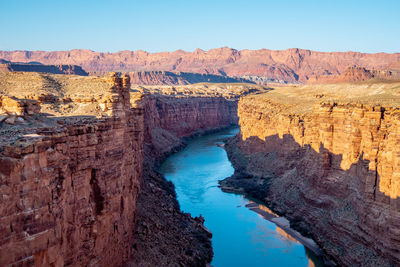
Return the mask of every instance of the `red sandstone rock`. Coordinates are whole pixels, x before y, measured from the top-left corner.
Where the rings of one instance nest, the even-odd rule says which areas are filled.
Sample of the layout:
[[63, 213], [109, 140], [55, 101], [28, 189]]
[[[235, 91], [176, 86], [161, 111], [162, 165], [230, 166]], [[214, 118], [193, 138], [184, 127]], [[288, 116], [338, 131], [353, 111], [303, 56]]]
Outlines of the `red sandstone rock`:
[[180, 138], [187, 137], [195, 133], [219, 128], [237, 123], [237, 101], [233, 100], [228, 100], [222, 97], [201, 97], [179, 98], [172, 96], [157, 96], [147, 95], [144, 108], [145, 112], [145, 142], [152, 144], [158, 152], [164, 153], [171, 150], [175, 146], [180, 144]]
[[88, 71], [125, 71], [148, 70], [181, 71], [212, 74], [225, 74], [229, 76], [258, 76], [264, 79], [271, 79], [292, 82], [303, 82], [313, 75], [332, 74], [336, 75], [342, 73], [348, 66], [355, 65], [361, 66], [371, 69], [386, 69], [390, 65], [400, 63], [400, 53], [388, 54], [384, 53], [370, 54], [354, 52], [319, 52], [299, 49], [273, 50], [264, 49], [258, 50], [239, 50], [224, 47], [207, 51], [197, 50], [193, 53], [181, 51], [154, 53], [148, 53], [144, 51], [122, 51], [114, 53], [105, 53], [86, 50], [78, 50], [51, 52], [39, 51], [0, 51], [0, 58], [12, 61], [23, 62], [35, 61], [47, 64], [78, 64]]
[[[263, 88], [255, 85], [209, 85], [200, 87], [168, 87], [166, 91], [156, 90], [147, 95], [131, 90], [129, 76], [120, 77], [114, 72], [105, 78], [93, 77], [73, 77], [27, 73], [12, 73], [5, 75], [6, 80], [18, 83], [12, 87], [2, 87], [4, 93], [0, 103], [7, 112], [29, 112], [29, 103], [36, 107], [51, 105], [49, 111], [56, 116], [69, 116], [63, 119], [57, 117], [55, 122], [40, 115], [27, 116], [25, 125], [0, 125], [2, 131], [0, 162], [0, 215], [0, 265], [13, 264], [17, 265], [58, 266], [68, 265], [79, 266], [93, 265], [97, 266], [122, 265], [128, 262], [141, 265], [158, 264], [173, 265], [180, 263], [186, 266], [202, 266], [211, 260], [212, 254], [209, 232], [205, 230], [201, 218], [194, 219], [180, 211], [172, 186], [155, 172], [155, 163], [183, 143], [182, 138], [196, 133], [230, 125], [237, 122], [237, 101], [240, 96]], [[61, 107], [74, 104], [84, 115], [74, 116], [74, 110], [60, 114]], [[141, 199], [137, 203], [143, 164], [146, 168], [144, 190], [140, 192]], [[142, 149], [145, 134], [146, 159], [142, 161]], [[43, 90], [42, 79], [53, 81], [44, 85], [50, 94]], [[30, 89], [33, 85], [39, 94], [32, 95]], [[81, 110], [83, 106], [90, 110]], [[17, 94], [18, 98], [9, 96]]]
[[299, 226], [316, 240], [328, 254], [333, 256], [340, 265], [355, 266], [386, 266], [400, 264], [400, 241], [398, 237], [400, 232], [400, 163], [400, 134], [400, 120], [398, 108], [353, 103], [325, 102], [316, 105], [312, 111], [304, 112], [291, 112], [288, 104], [278, 102], [266, 94], [266, 98], [248, 97], [242, 98], [239, 104], [238, 111], [241, 133], [233, 143], [227, 146], [231, 158], [238, 172], [236, 178], [226, 180], [221, 184], [231, 189], [235, 187], [270, 204], [273, 208], [291, 219], [293, 224]]
[[369, 70], [362, 67], [353, 66], [347, 68], [344, 72], [339, 75], [331, 75], [311, 76], [307, 82], [309, 84], [318, 84], [333, 83], [356, 82], [368, 80], [375, 78], [375, 79], [390, 80], [400, 79], [400, 71], [391, 70]]
[[78, 266], [118, 266], [128, 261], [131, 256], [131, 245], [134, 239], [133, 233], [137, 199], [142, 172], [143, 110], [139, 108], [131, 109], [129, 102], [129, 78], [120, 78], [114, 75], [109, 78], [115, 83], [110, 89], [114, 99], [110, 108], [113, 116], [102, 119], [91, 119], [89, 123], [79, 121], [64, 127], [45, 128], [38, 131], [38, 135], [27, 136], [6, 147], [0, 155], [0, 230], [0, 266], [10, 265], [61, 266], [67, 265]]

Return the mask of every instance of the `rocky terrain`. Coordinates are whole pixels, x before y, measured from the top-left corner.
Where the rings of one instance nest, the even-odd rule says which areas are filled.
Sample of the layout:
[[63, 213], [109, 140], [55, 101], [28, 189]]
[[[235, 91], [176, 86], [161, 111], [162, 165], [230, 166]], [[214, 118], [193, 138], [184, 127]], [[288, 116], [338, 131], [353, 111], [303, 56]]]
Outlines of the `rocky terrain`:
[[339, 75], [330, 75], [312, 76], [308, 79], [307, 84], [318, 84], [337, 83], [341, 83], [356, 82], [365, 81], [373, 79], [377, 80], [386, 81], [392, 80], [395, 81], [400, 81], [400, 70], [370, 70], [363, 67], [352, 66], [347, 68], [344, 72]]
[[149, 53], [144, 51], [123, 51], [112, 53], [95, 52], [90, 50], [78, 50], [49, 52], [43, 51], [0, 51], [0, 58], [11, 61], [24, 62], [36, 61], [45, 64], [68, 64], [79, 65], [88, 71], [152, 71], [157, 70], [190, 72], [206, 74], [215, 74], [238, 77], [244, 77], [260, 83], [267, 81], [296, 83], [306, 81], [310, 76], [331, 75], [337, 75], [341, 73], [349, 66], [355, 65], [364, 67], [368, 69], [390, 69], [397, 68], [400, 61], [400, 53], [390, 54], [382, 53], [372, 54], [353, 52], [319, 52], [301, 49], [271, 50], [266, 49], [256, 50], [237, 50], [224, 47], [206, 51], [198, 49], [193, 52], [187, 52], [180, 50], [172, 52]]
[[[238, 78], [224, 76], [220, 75], [206, 74], [196, 73], [182, 72], [160, 71], [137, 71], [133, 72], [127, 72], [131, 79], [131, 84], [146, 85], [187, 85], [191, 84], [208, 82], [209, 83], [254, 83], [249, 80]], [[103, 75], [103, 73], [99, 72], [93, 72], [92, 75]]]
[[[120, 78], [115, 74], [106, 78], [93, 79], [76, 76], [82, 86], [78, 91], [82, 94], [89, 93], [85, 89], [95, 87], [99, 93], [104, 93], [101, 104], [89, 96], [78, 99], [92, 105], [104, 104], [108, 109], [104, 116], [99, 118], [76, 108], [67, 114], [68, 107], [59, 112], [58, 107], [71, 104], [72, 100], [65, 87], [61, 85], [61, 80], [67, 83], [67, 76], [52, 76], [34, 73], [9, 73], [5, 76], [13, 76], [14, 86], [1, 87], [1, 108], [9, 118], [16, 116], [16, 121], [12, 122], [7, 119], [1, 124], [0, 175], [1, 179], [0, 192], [2, 199], [0, 206], [0, 265], [34, 266], [119, 265], [131, 258], [136, 204], [142, 173], [143, 109], [131, 107], [129, 96], [130, 83], [128, 77]], [[37, 87], [46, 77], [59, 86], [34, 90], [35, 87], [24, 90], [24, 83], [37, 83]], [[39, 113], [42, 104], [47, 113]], [[18, 77], [27, 75], [20, 82]]]
[[212, 260], [211, 234], [204, 226], [202, 217], [194, 218], [180, 211], [172, 183], [166, 181], [157, 171], [160, 162], [169, 154], [184, 146], [186, 138], [240, 122], [241, 133], [225, 145], [236, 171], [234, 176], [221, 182], [222, 190], [247, 194], [268, 204], [274, 211], [287, 217], [293, 227], [315, 240], [330, 257], [341, 266], [399, 266], [400, 192], [399, 174], [400, 82], [371, 80], [350, 83], [318, 84], [272, 88], [243, 83], [148, 86], [130, 85], [130, 76], [113, 73], [105, 77], [66, 75], [29, 72], [0, 72], [0, 212], [0, 265], [70, 265], [189, 266], [204, 266]]
[[276, 211], [290, 219], [292, 226], [313, 238], [339, 265], [350, 266], [396, 266], [400, 264], [400, 241], [399, 237], [400, 217], [399, 149], [400, 105], [400, 83], [392, 82], [362, 82], [364, 83], [316, 85], [278, 88], [263, 94], [243, 97], [239, 102], [238, 113], [241, 130], [237, 137], [226, 144], [227, 151], [236, 171], [232, 177], [221, 182], [222, 190], [247, 194], [266, 203]]
[[0, 59], [0, 72], [40, 72], [56, 74], [72, 74], [86, 76], [89, 74], [79, 66], [75, 65], [45, 65], [40, 63], [34, 62], [22, 63], [16, 62], [12, 62]]
[[192, 135], [237, 123], [237, 102], [240, 96], [265, 89], [259, 86], [250, 84], [199, 84], [191, 86], [165, 86], [161, 88], [137, 86], [131, 89], [129, 76], [112, 73], [106, 77], [86, 77], [71, 75], [56, 75], [44, 73], [2, 72], [0, 76], [0, 193], [2, 199], [0, 225], [0, 265], [70, 266], [83, 265], [107, 266], [114, 265], [153, 266], [158, 263], [167, 266], [204, 266], [212, 260], [211, 234], [203, 225], [203, 218], [194, 218], [180, 211], [173, 186], [157, 173], [157, 166], [164, 157], [184, 145], [184, 138]]

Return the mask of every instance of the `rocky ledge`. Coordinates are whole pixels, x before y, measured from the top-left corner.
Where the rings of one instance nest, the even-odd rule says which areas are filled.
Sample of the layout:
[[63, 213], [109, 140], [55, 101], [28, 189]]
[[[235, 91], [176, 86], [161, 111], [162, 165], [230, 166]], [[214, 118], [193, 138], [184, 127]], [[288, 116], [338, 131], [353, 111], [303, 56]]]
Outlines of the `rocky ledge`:
[[[79, 109], [81, 104], [72, 101], [64, 87], [56, 82], [57, 77], [40, 74], [26, 74], [30, 77], [37, 77], [38, 81], [26, 79], [25, 74], [10, 74], [32, 84], [46, 78], [60, 86], [38, 90], [24, 90], [24, 81], [13, 80], [15, 87], [9, 85], [1, 88], [0, 107], [8, 118], [0, 124], [0, 130], [2, 134], [0, 153], [0, 237], [0, 265], [30, 266], [120, 265], [131, 259], [136, 205], [142, 175], [143, 109], [139, 107], [131, 107], [129, 97], [130, 83], [127, 77], [120, 77], [114, 73], [105, 78], [97, 79], [103, 86], [105, 102], [91, 101], [89, 105], [107, 104], [108, 110], [98, 117]], [[93, 86], [92, 80], [82, 79], [80, 92], [86, 95], [85, 88]], [[64, 112], [62, 116], [58, 116], [64, 105], [74, 105], [77, 109], [69, 109], [70, 113]], [[14, 116], [24, 119], [14, 124], [7, 121]], [[42, 104], [48, 113], [41, 113]], [[60, 95], [68, 99], [64, 102]]]

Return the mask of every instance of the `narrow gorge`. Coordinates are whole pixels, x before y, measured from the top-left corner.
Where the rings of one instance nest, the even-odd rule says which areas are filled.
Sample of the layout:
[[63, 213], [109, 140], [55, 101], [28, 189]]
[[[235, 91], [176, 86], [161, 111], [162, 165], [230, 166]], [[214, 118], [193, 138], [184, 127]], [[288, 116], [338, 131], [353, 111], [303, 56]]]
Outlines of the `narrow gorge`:
[[100, 266], [114, 265], [152, 266], [156, 264], [172, 265], [178, 263], [182, 265], [203, 266], [212, 259], [211, 234], [203, 225], [204, 220], [181, 212], [175, 196], [174, 186], [156, 172], [157, 166], [166, 156], [184, 145], [184, 138], [222, 128], [237, 123], [237, 101], [239, 96], [262, 88], [252, 85], [223, 85], [194, 88], [182, 87], [160, 90], [146, 89], [131, 90], [129, 76], [112, 73], [106, 77], [86, 77], [33, 73], [2, 73], [0, 88], [2, 94], [0, 98], [1, 118], [0, 191], [1, 195], [0, 246], [1, 253], [0, 265], [71, 266], [81, 265]]

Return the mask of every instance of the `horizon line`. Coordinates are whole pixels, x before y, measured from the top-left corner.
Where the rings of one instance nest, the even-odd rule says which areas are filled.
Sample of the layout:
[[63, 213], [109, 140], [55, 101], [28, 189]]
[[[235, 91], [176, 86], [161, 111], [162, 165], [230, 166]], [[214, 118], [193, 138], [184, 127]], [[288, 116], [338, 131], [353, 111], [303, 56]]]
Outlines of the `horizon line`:
[[294, 48], [278, 49], [261, 48], [257, 49], [238, 49], [226, 46], [221, 47], [206, 49], [197, 48], [192, 51], [188, 51], [186, 50], [180, 49], [169, 51], [158, 51], [150, 52], [142, 49], [132, 50], [126, 49], [122, 50], [118, 50], [113, 52], [98, 51], [90, 49], [84, 48], [79, 48], [60, 50], [26, 50], [20, 49], [14, 50], [0, 49], [1, 52], [49, 52], [47, 53], [56, 52], [61, 52], [84, 51], [88, 51], [96, 53], [101, 53], [114, 54], [124, 52], [142, 52], [150, 54], [165, 53], [171, 53], [180, 52], [191, 54], [197, 51], [205, 52], [206, 53], [212, 50], [228, 49], [239, 52], [244, 51], [263, 51], [261, 50], [276, 51], [301, 50], [310, 52], [327, 53], [349, 53], [372, 54], [400, 54], [400, 52], [383, 52], [385, 51], [377, 52], [363, 52], [350, 50], [344, 51], [323, 51], [315, 50], [300, 48], [292, 47]]

